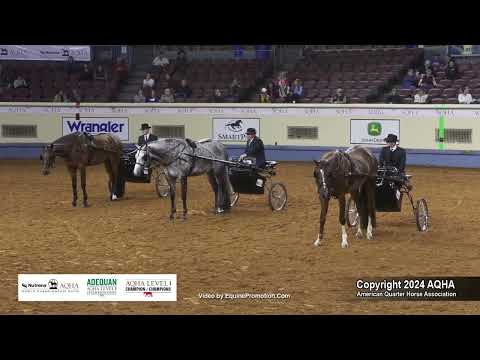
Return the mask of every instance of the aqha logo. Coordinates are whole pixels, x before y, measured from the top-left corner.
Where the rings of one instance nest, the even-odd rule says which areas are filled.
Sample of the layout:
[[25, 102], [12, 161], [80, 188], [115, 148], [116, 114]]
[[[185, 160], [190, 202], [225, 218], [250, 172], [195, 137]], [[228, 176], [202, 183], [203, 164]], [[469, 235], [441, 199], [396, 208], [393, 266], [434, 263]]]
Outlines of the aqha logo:
[[145, 297], [153, 297], [153, 293], [149, 291], [145, 291], [144, 294]]

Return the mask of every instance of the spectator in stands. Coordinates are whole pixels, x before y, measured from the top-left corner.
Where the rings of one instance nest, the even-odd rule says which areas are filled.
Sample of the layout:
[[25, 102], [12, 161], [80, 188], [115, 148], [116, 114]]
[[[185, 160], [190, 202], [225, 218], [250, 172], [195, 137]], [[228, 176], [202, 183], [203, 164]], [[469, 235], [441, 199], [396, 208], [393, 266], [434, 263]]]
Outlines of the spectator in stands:
[[284, 102], [290, 102], [291, 100], [291, 89], [286, 79], [282, 79], [279, 81], [278, 90], [278, 94], [280, 99]]
[[430, 70], [431, 70], [432, 74], [436, 75], [435, 74], [435, 73], [432, 66], [431, 61], [427, 59], [427, 61], [426, 59], [423, 66], [420, 70], [421, 74], [427, 74], [427, 71]]
[[73, 57], [74, 56], [69, 56], [67, 59], [65, 67], [65, 72], [69, 75], [70, 75], [77, 72], [78, 68]]
[[174, 72], [184, 72], [187, 66], [188, 61], [187, 60], [186, 52], [182, 49], [179, 49], [177, 53], [177, 57], [175, 61], [175, 68]]
[[338, 88], [335, 95], [331, 98], [330, 102], [336, 104], [346, 104], [347, 102], [347, 97], [345, 96], [342, 88]]
[[428, 94], [426, 94], [423, 88], [419, 88], [418, 90], [417, 88], [417, 92], [414, 97], [414, 103], [422, 104], [426, 104], [429, 99], [428, 98]]
[[152, 64], [154, 68], [157, 72], [165, 69], [169, 64], [170, 63], [168, 58], [165, 56], [163, 52], [160, 52], [154, 59], [152, 62]]
[[259, 98], [260, 96], [260, 103], [270, 103], [271, 101], [270, 95], [269, 95], [267, 90], [266, 88], [262, 88], [261, 91]]
[[303, 86], [301, 83], [300, 79], [297, 78], [294, 82], [292, 88], [292, 99], [293, 103], [300, 102], [300, 101], [303, 97]]
[[0, 89], [6, 88], [10, 88], [12, 85], [9, 77], [7, 73], [4, 69], [1, 63], [0, 65]]
[[79, 80], [84, 81], [91, 81], [93, 77], [92, 78], [92, 73], [88, 65], [89, 64], [83, 64], [82, 70], [79, 77]]
[[113, 69], [114, 77], [118, 79], [121, 83], [122, 82], [128, 78], [128, 66], [125, 61], [122, 57], [118, 57], [117, 59], [117, 63], [114, 65]]
[[54, 97], [53, 102], [68, 102], [68, 100], [65, 95], [63, 91], [61, 90], [60, 89]]
[[458, 96], [458, 100], [459, 104], [470, 104], [474, 102], [474, 101], [471, 94], [470, 93], [468, 85], [463, 88], [463, 90]]
[[270, 81], [267, 87], [267, 91], [269, 96], [272, 101], [276, 99], [278, 96], [278, 91], [277, 87], [273, 81]]
[[150, 73], [148, 73], [147, 72], [146, 77], [143, 81], [143, 89], [148, 88], [154, 88], [155, 82], [156, 81], [152, 78]]
[[446, 79], [451, 80], [455, 80], [459, 78], [459, 74], [457, 66], [455, 62], [451, 60], [452, 61], [449, 61], [447, 66], [445, 69], [445, 75]]
[[408, 71], [406, 76], [404, 77], [402, 85], [402, 88], [406, 89], [410, 89], [413, 87], [415, 87], [416, 88], [418, 84], [417, 78], [416, 76], [413, 68], [410, 68]]
[[398, 90], [395, 86], [392, 90], [391, 94], [386, 97], [386, 103], [391, 104], [400, 104], [402, 103], [402, 99], [398, 93]]
[[26, 82], [24, 78], [20, 75], [18, 75], [17, 79], [14, 81], [13, 86], [15, 89], [18, 88], [26, 88], [28, 87]]
[[429, 68], [426, 70], [426, 74], [422, 74], [421, 78], [418, 84], [419, 87], [423, 87], [424, 89], [428, 90], [434, 87], [437, 87], [438, 85], [432, 71], [433, 70]]
[[143, 90], [141, 89], [140, 88], [135, 96], [134, 95], [133, 102], [136, 103], [144, 103], [146, 102], [146, 98], [143, 94]]
[[[145, 102], [148, 103], [156, 103], [160, 101], [156, 95], [155, 90], [152, 89], [150, 95], [145, 98]], [[141, 91], [142, 90], [139, 90], [139, 95]], [[143, 92], [142, 95], [143, 97]]]
[[107, 74], [105, 70], [102, 65], [98, 65], [95, 69], [94, 74], [94, 80], [97, 81], [107, 81]]
[[172, 89], [176, 89], [177, 87], [177, 83], [172, 77], [170, 74], [166, 73], [165, 75], [165, 79], [167, 83], [167, 88]]
[[231, 95], [237, 97], [239, 96], [240, 88], [241, 88], [240, 83], [236, 77], [235, 77], [229, 87], [230, 87], [230, 91]]
[[442, 65], [440, 61], [440, 57], [437, 55], [435, 55], [433, 60], [432, 63], [432, 67], [435, 69], [437, 69], [441, 67]]
[[81, 96], [76, 88], [73, 88], [71, 92], [71, 96], [70, 96], [73, 102], [78, 103], [82, 102], [82, 100], [83, 100]]
[[191, 97], [192, 95], [192, 89], [188, 86], [187, 81], [186, 79], [182, 79], [181, 82], [180, 86], [177, 89], [175, 93], [176, 98], [180, 97], [184, 99], [185, 100]]
[[169, 87], [164, 90], [164, 94], [161, 96], [160, 101], [162, 103], [174, 103], [175, 101], [174, 97]]
[[223, 103], [225, 100], [220, 90], [221, 89], [216, 88], [212, 97], [211, 101], [215, 103]]

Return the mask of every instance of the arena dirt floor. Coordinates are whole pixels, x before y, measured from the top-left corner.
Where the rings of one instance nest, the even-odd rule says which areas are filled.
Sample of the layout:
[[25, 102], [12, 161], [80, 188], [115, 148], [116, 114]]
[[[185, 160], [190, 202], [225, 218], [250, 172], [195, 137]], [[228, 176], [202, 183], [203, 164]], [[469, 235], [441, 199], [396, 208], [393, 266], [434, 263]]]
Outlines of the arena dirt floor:
[[[480, 276], [480, 258], [478, 254], [478, 235], [480, 231], [480, 170], [409, 167], [408, 172], [413, 175], [414, 197], [427, 199], [430, 212], [430, 230], [426, 233], [418, 233], [409, 203], [404, 199], [402, 213], [379, 213], [374, 241], [359, 240], [349, 231], [350, 248], [340, 248], [340, 229], [337, 219], [338, 209], [336, 201], [331, 204], [326, 226], [326, 242], [320, 247], [312, 246], [318, 232], [320, 206], [312, 175], [312, 163], [281, 163], [275, 180], [283, 182], [288, 190], [288, 210], [272, 214], [265, 195], [253, 196], [241, 195], [238, 205], [227, 215], [219, 216], [213, 215], [213, 196], [206, 177], [189, 178], [189, 200], [190, 216], [187, 222], [168, 220], [169, 201], [157, 197], [152, 184], [127, 184], [126, 199], [114, 202], [107, 201], [107, 178], [103, 165], [87, 169], [90, 208], [72, 208], [70, 182], [65, 166], [59, 161], [51, 176], [41, 176], [39, 161], [0, 161], [0, 279], [0, 314], [476, 314], [480, 313], [480, 302], [441, 301], [431, 302], [359, 300], [355, 296], [355, 281], [361, 277], [408, 276]], [[178, 274], [177, 303], [152, 302], [123, 303], [90, 302], [17, 302], [17, 277], [18, 273]], [[259, 299], [213, 300], [200, 298], [199, 293], [281, 293], [291, 295], [285, 299]]]

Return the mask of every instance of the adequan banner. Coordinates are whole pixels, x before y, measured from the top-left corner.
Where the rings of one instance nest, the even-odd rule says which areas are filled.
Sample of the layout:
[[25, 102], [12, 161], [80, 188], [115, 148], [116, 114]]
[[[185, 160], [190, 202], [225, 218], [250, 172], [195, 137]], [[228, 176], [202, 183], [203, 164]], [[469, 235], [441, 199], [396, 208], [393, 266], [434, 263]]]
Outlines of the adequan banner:
[[65, 61], [70, 55], [77, 61], [91, 61], [91, 50], [90, 46], [82, 45], [0, 45], [0, 60], [32, 60], [55, 61]]

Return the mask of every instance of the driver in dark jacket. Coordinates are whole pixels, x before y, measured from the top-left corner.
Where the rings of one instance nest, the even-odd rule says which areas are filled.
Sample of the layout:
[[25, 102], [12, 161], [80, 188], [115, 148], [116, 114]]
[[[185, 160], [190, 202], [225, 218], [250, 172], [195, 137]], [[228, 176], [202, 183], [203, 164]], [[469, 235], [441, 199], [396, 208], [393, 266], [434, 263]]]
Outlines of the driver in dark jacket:
[[387, 138], [383, 140], [389, 145], [382, 148], [379, 159], [379, 166], [385, 166], [394, 167], [398, 169], [400, 176], [409, 190], [413, 189], [405, 175], [406, 157], [406, 151], [402, 148], [397, 145], [398, 141], [398, 137], [393, 134], [388, 134]]
[[151, 133], [151, 126], [147, 123], [145, 123], [141, 125], [141, 130], [143, 131], [143, 135], [139, 136], [137, 145], [141, 146], [150, 142], [158, 140], [157, 136]]
[[253, 128], [248, 128], [246, 133], [248, 139], [244, 154], [240, 155], [240, 160], [242, 160], [246, 157], [250, 157], [255, 158], [256, 162], [256, 167], [263, 168], [265, 167], [265, 163], [266, 161], [263, 141], [258, 137], [256, 135], [256, 130]]

